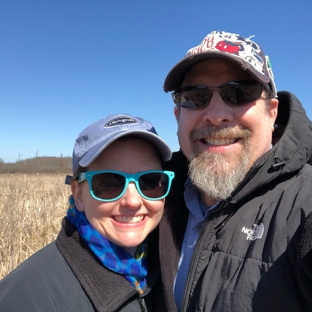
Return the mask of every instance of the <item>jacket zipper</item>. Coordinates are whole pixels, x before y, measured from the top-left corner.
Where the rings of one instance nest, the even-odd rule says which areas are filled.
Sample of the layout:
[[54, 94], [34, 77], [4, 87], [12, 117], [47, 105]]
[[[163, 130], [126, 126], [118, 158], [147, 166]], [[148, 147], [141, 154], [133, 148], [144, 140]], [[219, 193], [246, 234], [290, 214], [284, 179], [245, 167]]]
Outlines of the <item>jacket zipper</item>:
[[147, 312], [147, 310], [145, 302], [143, 297], [139, 296], [139, 302], [141, 309], [142, 312]]
[[[194, 272], [196, 268], [193, 267], [196, 265], [194, 265], [197, 261], [199, 257], [197, 254], [199, 247], [204, 236], [203, 233], [205, 233], [208, 226], [208, 223], [211, 218], [210, 217], [225, 206], [226, 202], [222, 202], [215, 212], [213, 212], [205, 221], [204, 225], [201, 227], [198, 239], [195, 246], [192, 257], [186, 281], [183, 292], [181, 307], [180, 312], [184, 311], [188, 312], [188, 306], [186, 298], [186, 287], [191, 280], [193, 282], [193, 278], [191, 279], [191, 278], [194, 274]], [[222, 225], [222, 227], [225, 225], [223, 221]], [[211, 234], [214, 235], [214, 234], [215, 233]]]

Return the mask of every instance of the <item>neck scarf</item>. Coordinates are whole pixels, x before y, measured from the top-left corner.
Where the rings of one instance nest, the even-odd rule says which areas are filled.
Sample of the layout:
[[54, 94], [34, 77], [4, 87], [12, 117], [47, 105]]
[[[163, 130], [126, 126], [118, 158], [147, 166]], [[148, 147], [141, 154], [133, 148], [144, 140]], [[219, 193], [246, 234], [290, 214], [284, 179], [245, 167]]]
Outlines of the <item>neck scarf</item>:
[[146, 284], [146, 278], [148, 270], [147, 251], [147, 247], [146, 240], [141, 244], [138, 247], [136, 251], [135, 258], [122, 248], [109, 241], [96, 230], [92, 226], [87, 219], [84, 213], [77, 210], [73, 196], [71, 195], [69, 199], [69, 208], [67, 212], [67, 217], [73, 225], [74, 224], [77, 228], [79, 233], [84, 240], [103, 265], [110, 270], [122, 275], [129, 281], [131, 285], [135, 287], [137, 291], [141, 294], [143, 293], [143, 289]]

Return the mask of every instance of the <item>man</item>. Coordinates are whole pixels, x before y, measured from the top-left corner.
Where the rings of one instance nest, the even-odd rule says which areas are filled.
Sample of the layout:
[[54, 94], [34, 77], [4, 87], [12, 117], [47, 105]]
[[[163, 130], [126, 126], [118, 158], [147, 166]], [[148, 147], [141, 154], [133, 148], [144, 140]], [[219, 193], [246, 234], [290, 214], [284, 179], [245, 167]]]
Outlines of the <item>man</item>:
[[166, 204], [167, 208], [160, 226], [160, 242], [162, 274], [167, 309], [173, 311], [309, 311], [309, 292], [302, 290], [301, 278], [306, 276], [299, 269], [299, 240], [306, 217], [312, 210], [311, 192], [312, 188], [312, 169], [308, 163], [312, 154], [312, 125], [298, 99], [289, 92], [277, 92], [269, 59], [258, 45], [249, 38], [221, 31], [216, 31], [207, 35], [199, 46], [189, 50], [185, 57], [171, 69], [164, 82], [164, 91], [173, 91], [172, 96], [176, 105], [174, 111], [178, 124], [178, 136], [181, 149], [167, 165], [167, 169], [175, 171], [176, 177]]

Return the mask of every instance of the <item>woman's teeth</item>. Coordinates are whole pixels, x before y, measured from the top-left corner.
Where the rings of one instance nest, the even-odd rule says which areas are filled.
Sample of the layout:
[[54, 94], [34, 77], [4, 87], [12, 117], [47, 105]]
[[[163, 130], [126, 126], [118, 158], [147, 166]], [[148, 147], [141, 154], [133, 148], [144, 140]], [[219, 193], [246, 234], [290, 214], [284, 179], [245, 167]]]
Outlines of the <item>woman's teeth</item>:
[[119, 216], [115, 216], [114, 218], [117, 222], [124, 223], [136, 223], [142, 221], [144, 217], [145, 216], [141, 215], [139, 216], [131, 217]]

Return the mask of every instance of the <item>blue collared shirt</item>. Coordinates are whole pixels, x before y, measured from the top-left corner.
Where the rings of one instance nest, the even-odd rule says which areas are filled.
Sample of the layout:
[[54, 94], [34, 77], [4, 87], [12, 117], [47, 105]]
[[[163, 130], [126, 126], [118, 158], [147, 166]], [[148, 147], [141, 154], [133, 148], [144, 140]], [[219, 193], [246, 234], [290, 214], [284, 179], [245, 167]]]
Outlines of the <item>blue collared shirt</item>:
[[211, 207], [204, 206], [201, 201], [199, 192], [195, 185], [188, 178], [185, 184], [184, 199], [187, 207], [190, 211], [187, 224], [186, 231], [185, 231], [180, 259], [179, 261], [177, 274], [175, 280], [174, 287], [175, 301], [179, 311], [182, 303], [183, 294], [190, 264], [195, 246], [199, 236], [200, 229], [203, 224], [205, 219], [209, 214], [217, 205], [218, 203]]

